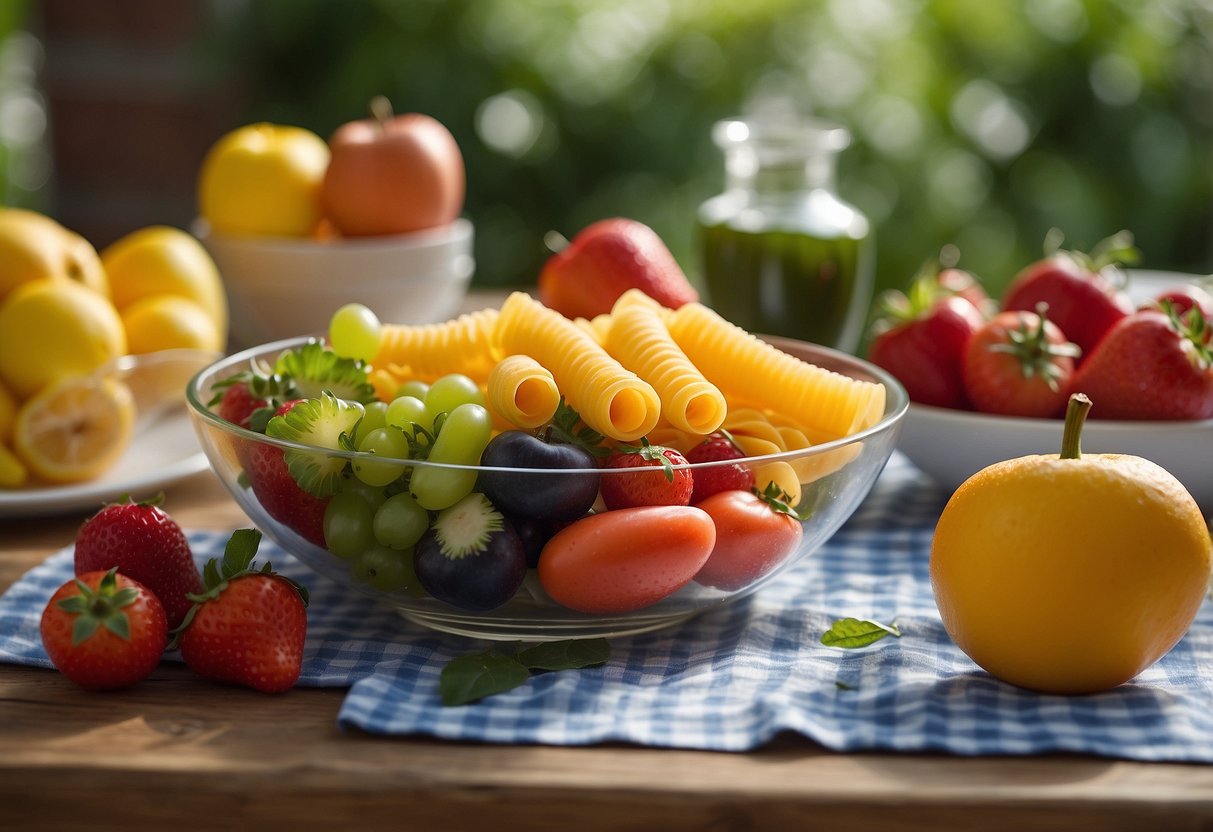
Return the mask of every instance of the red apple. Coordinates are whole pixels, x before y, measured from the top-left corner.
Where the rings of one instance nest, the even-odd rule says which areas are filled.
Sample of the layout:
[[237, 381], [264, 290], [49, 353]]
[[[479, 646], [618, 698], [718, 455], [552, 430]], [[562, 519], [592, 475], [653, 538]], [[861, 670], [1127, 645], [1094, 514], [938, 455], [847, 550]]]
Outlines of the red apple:
[[320, 190], [324, 215], [343, 236], [368, 236], [399, 234], [447, 225], [460, 216], [465, 192], [465, 170], [459, 146], [445, 126], [430, 116], [414, 113], [394, 116], [386, 99], [378, 98], [371, 105], [374, 117], [344, 124], [330, 137], [331, 159]]

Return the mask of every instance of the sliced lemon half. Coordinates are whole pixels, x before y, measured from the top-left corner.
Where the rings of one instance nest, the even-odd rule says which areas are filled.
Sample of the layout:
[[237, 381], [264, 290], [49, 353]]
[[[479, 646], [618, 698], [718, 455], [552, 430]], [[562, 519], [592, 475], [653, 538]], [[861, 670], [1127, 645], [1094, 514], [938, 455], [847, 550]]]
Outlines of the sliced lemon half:
[[84, 481], [98, 476], [115, 463], [129, 445], [133, 436], [136, 411], [134, 398], [125, 384], [110, 378], [87, 377], [68, 379], [50, 386], [25, 403], [19, 411], [14, 425], [13, 448], [34, 475], [51, 482], [64, 483]]

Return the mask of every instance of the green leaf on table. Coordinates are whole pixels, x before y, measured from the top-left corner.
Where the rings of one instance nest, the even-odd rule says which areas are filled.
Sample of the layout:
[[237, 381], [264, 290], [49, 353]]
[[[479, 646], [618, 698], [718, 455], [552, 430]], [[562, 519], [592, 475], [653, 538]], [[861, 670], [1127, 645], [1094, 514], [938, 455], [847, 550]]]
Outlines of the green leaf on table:
[[527, 667], [514, 658], [492, 650], [456, 657], [443, 668], [440, 678], [440, 691], [443, 706], [458, 706], [472, 703], [489, 696], [507, 691], [519, 686], [528, 680], [530, 673]]
[[531, 671], [554, 671], [592, 667], [606, 663], [610, 655], [610, 644], [604, 639], [574, 639], [540, 643], [521, 650], [516, 658]]
[[833, 623], [829, 630], [824, 633], [821, 639], [822, 645], [849, 649], [865, 647], [890, 635], [900, 638], [901, 632], [895, 623], [887, 625], [867, 619], [844, 618]]

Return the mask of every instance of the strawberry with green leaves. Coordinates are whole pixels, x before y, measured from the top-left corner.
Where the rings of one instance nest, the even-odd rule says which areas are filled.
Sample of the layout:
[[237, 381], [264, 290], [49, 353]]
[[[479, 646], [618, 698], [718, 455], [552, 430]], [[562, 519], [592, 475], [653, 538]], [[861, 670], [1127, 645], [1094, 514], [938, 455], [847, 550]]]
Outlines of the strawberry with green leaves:
[[[686, 458], [676, 450], [644, 441], [641, 446], [622, 446], [609, 456], [604, 463], [600, 489], [603, 502], [608, 510], [645, 506], [676, 505], [689, 505], [694, 487], [694, 480]], [[622, 469], [647, 468], [652, 470], [642, 473], [621, 470]]]
[[247, 686], [263, 692], [278, 693], [293, 687], [301, 673], [307, 625], [305, 588], [273, 571], [269, 563], [256, 570], [252, 563], [262, 536], [256, 529], [241, 529], [234, 532], [225, 549], [222, 563], [212, 559], [204, 569], [205, 591], [192, 597], [195, 605], [175, 635], [184, 662], [199, 675], [209, 679]]
[[161, 506], [163, 494], [151, 500], [138, 502], [127, 497], [123, 501], [105, 506], [82, 525], [75, 540], [74, 567], [76, 575], [116, 568], [154, 593], [164, 607], [169, 627], [177, 627], [192, 605], [187, 596], [201, 590], [202, 584], [187, 538], [181, 528]]
[[1076, 375], [1074, 389], [1086, 394], [1092, 401], [1091, 417], [1127, 420], [1196, 420], [1213, 418], [1213, 350], [1208, 335], [1210, 326], [1199, 307], [1194, 306], [1182, 316], [1172, 308], [1167, 311], [1143, 310], [1126, 317], [1112, 328]]
[[110, 690], [128, 687], [147, 677], [159, 663], [168, 639], [168, 626], [163, 605], [148, 588], [112, 569], [87, 572], [63, 584], [52, 596], [41, 617], [40, 632], [44, 648], [55, 667], [72, 681], [89, 690]]

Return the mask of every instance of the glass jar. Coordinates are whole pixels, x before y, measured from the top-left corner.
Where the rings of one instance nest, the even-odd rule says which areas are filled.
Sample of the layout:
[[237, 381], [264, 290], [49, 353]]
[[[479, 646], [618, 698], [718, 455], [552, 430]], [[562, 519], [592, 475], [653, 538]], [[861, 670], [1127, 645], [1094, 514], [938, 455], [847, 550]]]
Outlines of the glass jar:
[[872, 289], [874, 250], [869, 221], [860, 211], [837, 196], [835, 184], [836, 155], [850, 143], [849, 133], [841, 125], [820, 121], [771, 122], [728, 120], [715, 124], [712, 138], [725, 154], [726, 190], [701, 205], [698, 218], [699, 256], [709, 304], [724, 317], [751, 332], [782, 335], [854, 352], [860, 343]]

